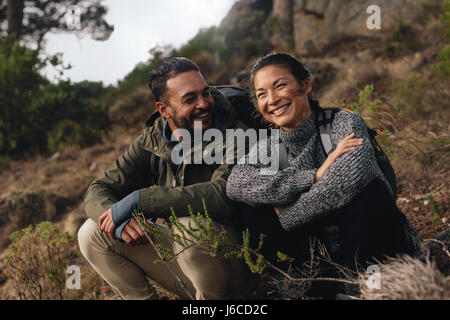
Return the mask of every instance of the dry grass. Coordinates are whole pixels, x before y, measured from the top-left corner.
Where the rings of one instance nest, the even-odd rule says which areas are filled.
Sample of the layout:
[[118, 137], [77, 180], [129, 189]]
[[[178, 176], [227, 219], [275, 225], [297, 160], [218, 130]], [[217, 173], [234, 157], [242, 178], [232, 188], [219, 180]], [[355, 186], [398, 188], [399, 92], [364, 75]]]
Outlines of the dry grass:
[[388, 263], [380, 265], [381, 273], [381, 285], [380, 289], [371, 289], [367, 284], [367, 278], [366, 274], [360, 274], [358, 280], [360, 286], [361, 296], [360, 298], [366, 300], [450, 300], [450, 276], [445, 276], [439, 271], [431, 260], [427, 259], [423, 262], [419, 260], [408, 257], [402, 258], [391, 258]]

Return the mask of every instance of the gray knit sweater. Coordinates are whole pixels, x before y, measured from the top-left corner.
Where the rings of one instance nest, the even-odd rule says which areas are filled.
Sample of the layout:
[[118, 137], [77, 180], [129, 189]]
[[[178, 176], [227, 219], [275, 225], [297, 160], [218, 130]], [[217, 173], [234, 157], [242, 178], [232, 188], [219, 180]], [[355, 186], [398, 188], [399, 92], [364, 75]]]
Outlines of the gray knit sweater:
[[364, 120], [358, 114], [343, 110], [338, 111], [335, 115], [331, 128], [331, 140], [334, 151], [338, 142], [353, 132], [356, 138], [363, 138], [363, 144], [351, 151], [339, 157], [329, 169], [321, 180], [314, 182], [315, 173], [325, 160], [326, 156], [321, 148], [320, 137], [314, 122], [315, 109], [311, 116], [295, 129], [286, 132], [281, 130], [280, 137], [287, 147], [289, 167], [272, 175], [260, 175], [261, 164], [239, 164], [234, 167], [227, 183], [227, 194], [232, 200], [244, 202], [251, 205], [266, 204], [272, 204], [280, 206], [279, 220], [285, 230], [291, 230], [298, 226], [311, 222], [324, 217], [333, 210], [342, 207], [347, 204], [375, 178], [379, 178], [383, 180], [391, 193], [390, 185], [377, 165], [376, 160]]

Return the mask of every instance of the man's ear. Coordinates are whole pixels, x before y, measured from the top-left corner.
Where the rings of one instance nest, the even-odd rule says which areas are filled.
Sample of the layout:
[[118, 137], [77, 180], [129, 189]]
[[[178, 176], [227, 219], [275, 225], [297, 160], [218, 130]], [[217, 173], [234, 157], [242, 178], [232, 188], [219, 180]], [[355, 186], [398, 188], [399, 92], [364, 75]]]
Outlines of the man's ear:
[[169, 111], [169, 107], [166, 103], [158, 101], [158, 102], [155, 103], [155, 106], [156, 108], [164, 118], [169, 119], [171, 116]]

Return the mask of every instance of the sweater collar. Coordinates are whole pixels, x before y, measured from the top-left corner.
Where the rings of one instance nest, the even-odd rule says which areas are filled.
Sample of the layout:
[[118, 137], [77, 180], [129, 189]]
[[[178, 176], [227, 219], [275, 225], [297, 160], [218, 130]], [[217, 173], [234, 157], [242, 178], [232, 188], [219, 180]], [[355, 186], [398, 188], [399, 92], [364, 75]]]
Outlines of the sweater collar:
[[300, 147], [306, 145], [313, 135], [316, 134], [315, 117], [317, 112], [313, 107], [312, 109], [311, 115], [297, 127], [289, 131], [280, 130], [280, 136], [281, 140], [288, 144], [293, 144]]

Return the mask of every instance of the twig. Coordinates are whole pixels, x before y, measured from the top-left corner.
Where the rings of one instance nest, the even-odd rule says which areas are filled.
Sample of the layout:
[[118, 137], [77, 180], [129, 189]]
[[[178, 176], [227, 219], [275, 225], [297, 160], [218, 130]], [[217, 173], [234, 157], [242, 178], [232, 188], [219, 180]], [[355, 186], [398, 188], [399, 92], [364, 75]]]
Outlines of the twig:
[[[139, 223], [139, 224], [147, 239], [151, 245], [158, 255], [161, 260], [169, 270], [179, 283], [191, 300], [195, 300], [181, 279], [166, 260], [166, 259], [161, 253], [156, 246], [153, 240], [148, 234], [147, 230]], [[133, 213], [133, 214], [138, 222], [140, 217], [141, 221], [145, 221], [145, 217], [142, 213], [138, 213], [138, 217], [136, 213]]]

